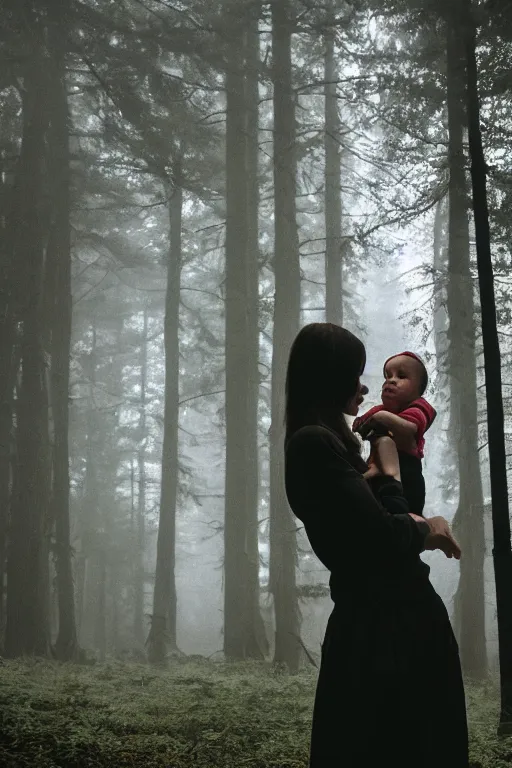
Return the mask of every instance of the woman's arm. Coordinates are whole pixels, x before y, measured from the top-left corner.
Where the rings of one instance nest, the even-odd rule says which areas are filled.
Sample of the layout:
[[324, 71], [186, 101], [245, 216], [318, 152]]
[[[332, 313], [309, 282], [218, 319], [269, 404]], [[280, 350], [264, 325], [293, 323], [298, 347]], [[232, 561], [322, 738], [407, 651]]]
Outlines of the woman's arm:
[[[382, 437], [374, 440], [373, 451], [375, 462], [374, 466], [384, 468], [381, 473], [373, 474], [370, 480], [372, 490], [386, 510], [392, 514], [402, 514], [407, 511], [418, 523], [424, 519], [410, 513], [408, 504], [397, 484], [392, 482], [392, 479], [399, 479], [399, 461], [396, 447], [392, 439], [388, 437]], [[441, 549], [448, 558], [454, 557], [460, 559], [461, 551], [451, 532], [450, 526], [444, 518], [437, 516], [426, 520], [430, 530], [425, 541], [425, 549], [432, 550]]]
[[329, 430], [319, 427], [307, 427], [295, 434], [288, 444], [286, 455], [287, 462], [286, 477], [287, 492], [291, 507], [297, 516], [305, 522], [315, 518], [314, 524], [324, 527], [326, 536], [343, 534], [343, 539], [358, 547], [364, 547], [365, 551], [384, 551], [393, 556], [419, 553], [424, 550], [425, 540], [431, 530], [425, 521], [417, 522], [408, 513], [407, 504], [403, 498], [400, 484], [387, 477], [388, 495], [400, 498], [405, 505], [403, 513], [391, 514], [377, 501], [363, 476], [355, 471], [344, 455], [343, 446]]

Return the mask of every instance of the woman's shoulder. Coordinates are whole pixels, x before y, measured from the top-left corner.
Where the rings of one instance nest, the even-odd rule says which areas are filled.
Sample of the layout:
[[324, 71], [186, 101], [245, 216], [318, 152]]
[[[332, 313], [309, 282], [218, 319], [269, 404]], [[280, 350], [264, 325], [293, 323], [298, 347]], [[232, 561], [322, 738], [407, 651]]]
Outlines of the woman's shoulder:
[[323, 449], [333, 451], [346, 458], [348, 453], [347, 449], [341, 437], [334, 431], [329, 428], [319, 424], [312, 424], [300, 428], [287, 440], [286, 447], [287, 454], [294, 453], [298, 450], [305, 451], [315, 451]]
[[354, 471], [359, 475], [364, 473], [367, 468], [366, 463], [358, 451], [354, 450], [352, 446], [347, 447], [342, 435], [330, 428], [319, 424], [312, 424], [303, 427], [296, 431], [288, 440], [285, 447], [286, 464], [301, 465], [324, 464], [333, 460], [339, 462], [339, 466], [350, 472]]

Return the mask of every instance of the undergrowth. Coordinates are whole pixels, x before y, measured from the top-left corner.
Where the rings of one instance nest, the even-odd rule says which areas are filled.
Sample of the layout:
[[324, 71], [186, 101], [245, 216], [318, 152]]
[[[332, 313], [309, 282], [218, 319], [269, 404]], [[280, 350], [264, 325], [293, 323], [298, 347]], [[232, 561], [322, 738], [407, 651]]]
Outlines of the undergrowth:
[[[193, 768], [306, 768], [315, 678], [312, 670], [293, 677], [281, 674], [268, 664], [178, 663], [166, 670], [116, 662], [92, 666], [78, 666], [32, 661], [5, 663], [0, 669], [0, 767], [8, 768]], [[512, 740], [498, 740], [495, 734], [498, 710], [497, 694], [493, 685], [467, 687], [473, 768], [502, 768], [512, 763]]]

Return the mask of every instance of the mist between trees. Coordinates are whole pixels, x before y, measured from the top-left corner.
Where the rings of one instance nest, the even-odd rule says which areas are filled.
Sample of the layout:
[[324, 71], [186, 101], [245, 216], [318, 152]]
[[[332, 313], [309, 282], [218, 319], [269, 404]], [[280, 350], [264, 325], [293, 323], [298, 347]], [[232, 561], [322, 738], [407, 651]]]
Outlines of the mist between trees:
[[[0, 37], [0, 572], [2, 576], [0, 619], [4, 656], [54, 656], [61, 660], [128, 656], [158, 662], [181, 652], [236, 660], [271, 659], [293, 671], [316, 661], [330, 605], [326, 576], [287, 507], [283, 484], [283, 417], [285, 368], [290, 344], [302, 323], [326, 319], [346, 325], [367, 341], [369, 404], [378, 403], [382, 362], [405, 346], [425, 356], [432, 379], [428, 395], [440, 414], [426, 441], [427, 513], [452, 517], [465, 556], [460, 567], [437, 553], [430, 555], [433, 583], [450, 607], [467, 675], [479, 679], [495, 666], [496, 648], [483, 373], [470, 200], [462, 42], [440, 3], [248, 2], [40, 0], [22, 4], [4, 1]], [[507, 425], [510, 421], [511, 304], [510, 299], [510, 20], [498, 5], [479, 28], [479, 60]]]

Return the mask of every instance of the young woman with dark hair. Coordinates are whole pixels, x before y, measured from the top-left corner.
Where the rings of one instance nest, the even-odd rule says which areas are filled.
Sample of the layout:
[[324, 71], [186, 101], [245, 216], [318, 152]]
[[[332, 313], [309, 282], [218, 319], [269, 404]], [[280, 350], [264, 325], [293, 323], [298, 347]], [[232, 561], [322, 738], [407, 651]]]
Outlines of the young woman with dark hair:
[[460, 558], [460, 551], [443, 517], [424, 519], [411, 513], [401, 488], [398, 455], [392, 438], [383, 434], [374, 438], [373, 451], [380, 473], [366, 481], [367, 467], [360, 454], [359, 443], [348, 426], [344, 413], [355, 417], [367, 391], [360, 381], [365, 365], [365, 348], [361, 341], [344, 328], [328, 323], [315, 323], [302, 328], [290, 351], [286, 388], [286, 489], [292, 511], [303, 523], [313, 550], [330, 573], [330, 587], [334, 606], [325, 635], [313, 719], [310, 768], [468, 768], [468, 741], [464, 693], [458, 650], [445, 606], [429, 582], [429, 567], [418, 557], [423, 550], [441, 549], [448, 557]]

